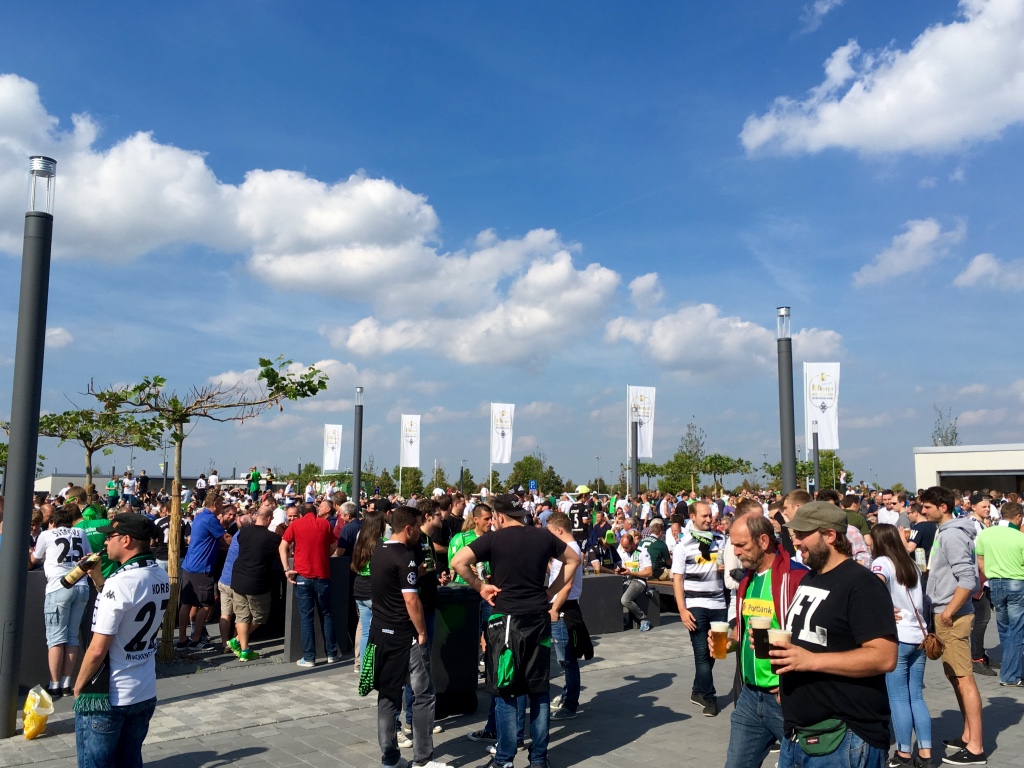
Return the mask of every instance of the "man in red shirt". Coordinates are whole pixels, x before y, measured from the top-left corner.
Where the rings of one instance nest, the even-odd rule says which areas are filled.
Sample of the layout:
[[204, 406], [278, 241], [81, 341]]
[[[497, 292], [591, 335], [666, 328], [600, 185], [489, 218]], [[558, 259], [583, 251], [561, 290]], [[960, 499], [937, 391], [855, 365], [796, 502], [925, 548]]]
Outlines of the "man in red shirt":
[[[283, 535], [279, 550], [281, 561], [287, 577], [295, 585], [295, 595], [300, 613], [303, 656], [296, 664], [301, 667], [315, 667], [316, 651], [314, 628], [314, 608], [319, 614], [328, 663], [335, 663], [339, 654], [331, 608], [330, 559], [337, 547], [337, 540], [327, 519], [317, 515], [317, 506], [309, 502], [299, 506], [300, 516], [288, 526]], [[294, 543], [294, 567], [288, 567], [289, 547]]]

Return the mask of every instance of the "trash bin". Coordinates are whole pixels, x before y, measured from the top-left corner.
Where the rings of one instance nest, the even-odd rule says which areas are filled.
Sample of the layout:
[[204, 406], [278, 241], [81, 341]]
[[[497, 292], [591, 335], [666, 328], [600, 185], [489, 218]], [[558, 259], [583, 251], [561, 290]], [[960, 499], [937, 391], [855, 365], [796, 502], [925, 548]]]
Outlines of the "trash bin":
[[480, 631], [480, 596], [476, 591], [466, 585], [451, 585], [438, 588], [435, 616], [435, 627], [431, 658], [431, 664], [436, 693], [435, 717], [440, 718], [452, 715], [472, 714], [477, 710], [478, 658]]

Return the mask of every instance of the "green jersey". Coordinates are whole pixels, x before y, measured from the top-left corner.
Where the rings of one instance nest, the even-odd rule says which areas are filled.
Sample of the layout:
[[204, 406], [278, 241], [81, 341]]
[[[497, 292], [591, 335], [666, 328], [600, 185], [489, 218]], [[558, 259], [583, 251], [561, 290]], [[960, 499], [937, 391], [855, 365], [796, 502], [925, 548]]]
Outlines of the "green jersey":
[[742, 605], [742, 616], [741, 641], [740, 645], [742, 678], [744, 683], [764, 688], [774, 688], [779, 686], [779, 677], [770, 671], [770, 659], [756, 659], [749, 637], [749, 619], [753, 616], [772, 616], [772, 628], [780, 628], [771, 591], [771, 569], [768, 570], [751, 578]]
[[[451, 538], [448, 551], [448, 562], [451, 563], [456, 553], [463, 548], [469, 545], [479, 537], [474, 528], [469, 530], [457, 533]], [[462, 577], [457, 575], [455, 579], [455, 583], [462, 584], [468, 584]]]

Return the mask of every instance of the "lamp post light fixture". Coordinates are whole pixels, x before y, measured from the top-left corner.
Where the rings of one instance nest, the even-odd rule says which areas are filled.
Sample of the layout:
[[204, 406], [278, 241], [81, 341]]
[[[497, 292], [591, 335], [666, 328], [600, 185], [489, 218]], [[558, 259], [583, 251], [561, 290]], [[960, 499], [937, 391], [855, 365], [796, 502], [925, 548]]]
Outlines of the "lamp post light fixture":
[[363, 423], [363, 387], [357, 385], [355, 392], [354, 437], [352, 479], [352, 495], [358, 511], [361, 507], [361, 458]]
[[601, 481], [600, 460], [601, 456], [596, 456], [597, 466], [598, 493], [601, 494]]
[[7, 511], [4, 534], [10, 545], [0, 548], [0, 721], [0, 736], [9, 737], [15, 734], [23, 634], [28, 548], [16, 544], [29, 541], [30, 516], [22, 511], [32, 509], [41, 397], [53, 224], [53, 209], [56, 181], [56, 160], [42, 155], [29, 158], [29, 209], [25, 215], [23, 250], [11, 411], [8, 462], [5, 474]]
[[820, 491], [820, 472], [819, 449], [819, 443], [818, 424], [817, 420], [812, 420], [812, 447], [814, 475], [814, 483], [815, 495]]
[[459, 485], [460, 495], [465, 493], [464, 487], [464, 483], [465, 471], [467, 462], [466, 458], [461, 460]]
[[795, 429], [791, 325], [790, 307], [777, 307], [777, 343], [780, 415], [781, 478], [783, 494], [788, 493], [796, 488]]

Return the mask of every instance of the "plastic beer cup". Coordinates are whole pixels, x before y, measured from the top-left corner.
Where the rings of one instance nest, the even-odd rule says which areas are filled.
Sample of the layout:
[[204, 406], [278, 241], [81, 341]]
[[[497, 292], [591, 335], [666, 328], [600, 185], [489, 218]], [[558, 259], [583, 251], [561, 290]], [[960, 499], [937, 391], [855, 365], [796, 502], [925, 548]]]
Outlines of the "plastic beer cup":
[[768, 633], [771, 628], [772, 621], [772, 617], [754, 616], [749, 619], [749, 626], [751, 630], [753, 638], [754, 656], [758, 659], [769, 659], [769, 644]]
[[729, 626], [728, 622], [720, 622], [716, 621], [710, 623], [711, 639], [712, 643], [711, 652], [712, 659], [723, 660], [727, 658], [727, 649], [729, 630]]
[[[783, 629], [768, 629], [768, 638], [771, 650], [782, 650], [781, 643], [789, 644], [791, 641], [791, 632]], [[771, 670], [773, 674], [778, 674], [778, 669], [773, 658], [771, 666]]]

